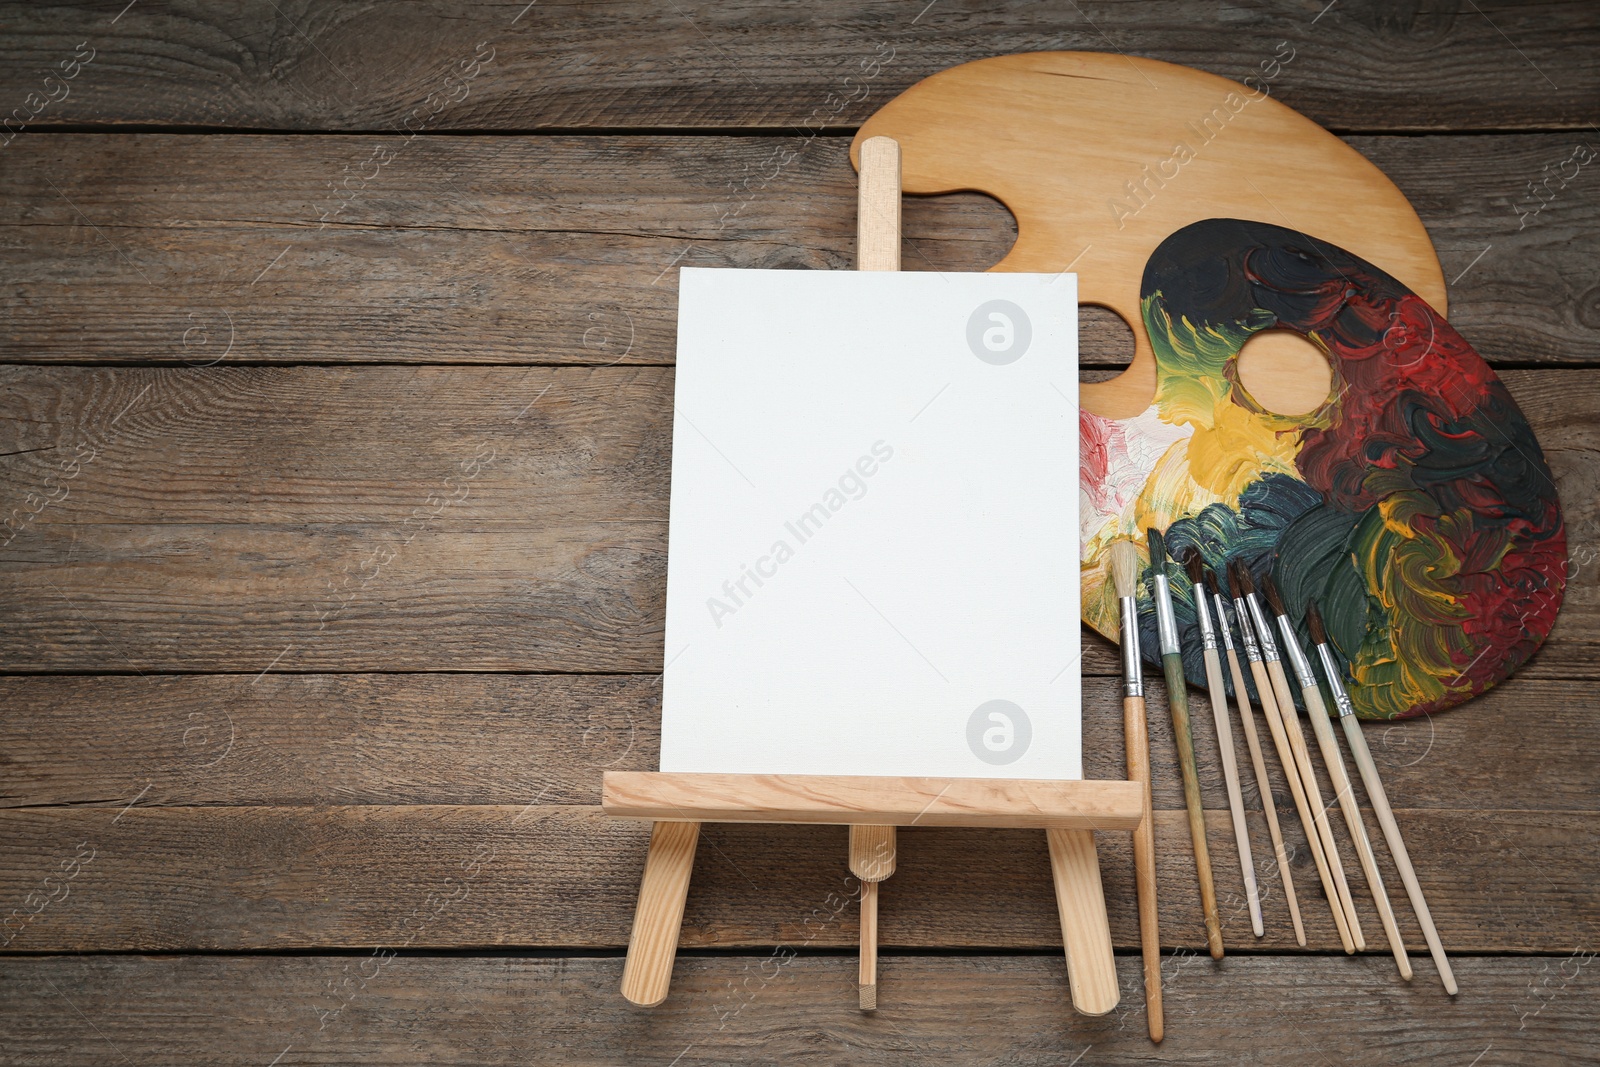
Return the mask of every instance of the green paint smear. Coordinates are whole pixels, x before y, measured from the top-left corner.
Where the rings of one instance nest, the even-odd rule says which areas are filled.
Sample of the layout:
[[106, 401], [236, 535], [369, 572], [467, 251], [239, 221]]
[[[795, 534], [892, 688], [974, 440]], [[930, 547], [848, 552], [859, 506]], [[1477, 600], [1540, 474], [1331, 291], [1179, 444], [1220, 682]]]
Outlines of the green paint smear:
[[[1351, 538], [1359, 520], [1357, 515], [1324, 504], [1311, 508], [1292, 522], [1279, 539], [1274, 578], [1292, 618], [1303, 619], [1309, 600], [1317, 600], [1334, 650], [1343, 656], [1360, 647], [1368, 628], [1369, 600], [1351, 551]], [[1309, 631], [1302, 628], [1303, 635], [1309, 640]]]
[[1209, 426], [1217, 402], [1231, 390], [1231, 361], [1251, 334], [1271, 322], [1270, 317], [1256, 328], [1231, 328], [1221, 323], [1199, 328], [1185, 319], [1174, 322], [1161, 304], [1162, 294], [1158, 291], [1142, 299], [1142, 313], [1158, 366], [1158, 385], [1155, 402], [1167, 422], [1192, 422]]
[[1458, 564], [1442, 541], [1418, 533], [1412, 519], [1439, 514], [1436, 502], [1420, 491], [1407, 491], [1366, 512], [1350, 540], [1353, 561], [1362, 578], [1365, 593], [1375, 604], [1370, 616], [1374, 624], [1350, 664], [1359, 687], [1363, 712], [1375, 718], [1393, 718], [1409, 713], [1415, 706], [1440, 700], [1450, 692], [1446, 682], [1460, 677], [1459, 662], [1471, 652], [1463, 627], [1468, 614], [1456, 601], [1452, 587]]

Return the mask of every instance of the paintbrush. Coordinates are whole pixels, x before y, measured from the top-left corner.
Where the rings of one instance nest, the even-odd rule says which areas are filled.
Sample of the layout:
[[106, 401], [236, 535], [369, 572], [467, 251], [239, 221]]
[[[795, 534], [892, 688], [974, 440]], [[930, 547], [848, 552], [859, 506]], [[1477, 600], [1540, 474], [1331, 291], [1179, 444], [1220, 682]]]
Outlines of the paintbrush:
[[1345, 688], [1316, 602], [1312, 599], [1307, 606], [1307, 622], [1346, 736], [1366, 790], [1447, 992], [1452, 995], [1458, 993], [1453, 971], [1444, 951], [1376, 766]]
[[1219, 589], [1215, 574], [1206, 568], [1203, 577], [1217, 614], [1217, 628], [1221, 636], [1235, 691], [1235, 698], [1273, 846], [1275, 859], [1280, 874], [1297, 943], [1301, 947], [1305, 947], [1306, 940], [1300, 911], [1264, 759], [1246, 688], [1244, 675], [1232, 638], [1225, 598]]
[[[1278, 657], [1269, 630], [1261, 628], [1266, 625], [1245, 567], [1236, 560], [1229, 563], [1228, 577], [1235, 604], [1237, 618], [1259, 698], [1294, 800], [1308, 843], [1345, 952], [1353, 953], [1356, 949], [1348, 912], [1344, 908], [1333, 874], [1333, 866], [1326, 855], [1317, 815], [1321, 807], [1320, 800], [1313, 806], [1273, 684], [1269, 677], [1263, 649], [1270, 650], [1273, 661]], [[1287, 718], [1293, 722], [1293, 708], [1291, 704]]]
[[1224, 956], [1220, 922], [1210, 861], [1189, 717], [1187, 687], [1178, 638], [1170, 586], [1166, 571], [1166, 553], [1160, 532], [1151, 527], [1147, 532], [1154, 599], [1157, 614], [1158, 632], [1169, 705], [1178, 755], [1210, 955], [1219, 960]]
[[1150, 1039], [1159, 1043], [1164, 1035], [1161, 964], [1149, 752], [1136, 599], [1139, 558], [1135, 543], [1124, 539], [1112, 543], [1109, 550], [1111, 572], [1119, 606], [1121, 624], [1120, 639], [1123, 666], [1125, 750], [1128, 779], [1144, 783], [1146, 817], [1134, 831], [1133, 839], [1144, 979], [1147, 1001], [1147, 1021]]
[[1407, 956], [1344, 763], [1342, 752], [1334, 735], [1327, 710], [1310, 664], [1280, 594], [1270, 577], [1263, 576], [1263, 590], [1276, 619], [1287, 657], [1296, 677], [1335, 795], [1340, 807], [1401, 976], [1409, 981], [1412, 973]]
[[1273, 627], [1256, 596], [1253, 579], [1248, 568], [1241, 563], [1239, 572], [1267, 671], [1294, 759], [1312, 809], [1314, 820], [1335, 886], [1338, 901], [1345, 914], [1356, 951], [1363, 951], [1366, 946], [1340, 857], [1331, 825], [1296, 712], [1296, 708], [1272, 632]]
[[1219, 749], [1253, 933], [1258, 938], [1264, 935], [1260, 901], [1255, 875], [1232, 732], [1228, 719], [1226, 694], [1216, 631], [1211, 619], [1204, 583], [1205, 569], [1199, 552], [1191, 547], [1184, 554], [1184, 566], [1191, 583], [1193, 600], [1202, 641], [1204, 665], [1217, 733]]

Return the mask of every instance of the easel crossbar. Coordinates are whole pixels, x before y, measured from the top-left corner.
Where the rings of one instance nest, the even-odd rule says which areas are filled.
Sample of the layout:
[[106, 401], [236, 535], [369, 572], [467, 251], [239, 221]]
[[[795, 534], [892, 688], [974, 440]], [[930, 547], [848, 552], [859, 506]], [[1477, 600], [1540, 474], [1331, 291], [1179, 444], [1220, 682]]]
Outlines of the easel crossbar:
[[607, 815], [665, 821], [702, 822], [752, 822], [1096, 830], [1133, 830], [1145, 815], [1142, 784], [1118, 780], [1070, 781], [965, 778], [732, 774], [660, 772], [607, 772], [604, 776], [602, 806]]

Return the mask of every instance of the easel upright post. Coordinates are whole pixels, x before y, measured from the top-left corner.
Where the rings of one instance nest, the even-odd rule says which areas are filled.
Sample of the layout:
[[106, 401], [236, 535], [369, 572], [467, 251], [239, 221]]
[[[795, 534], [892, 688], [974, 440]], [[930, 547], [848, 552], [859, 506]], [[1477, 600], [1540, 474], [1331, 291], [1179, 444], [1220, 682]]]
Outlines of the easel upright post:
[[[901, 162], [898, 142], [888, 137], [870, 138], [861, 145], [858, 191], [857, 269], [865, 271], [899, 271], [901, 264]], [[850, 868], [861, 884], [859, 1008], [869, 1012], [877, 1008], [877, 946], [879, 883], [892, 875], [896, 867], [897, 833], [895, 826], [860, 826], [850, 827]]]

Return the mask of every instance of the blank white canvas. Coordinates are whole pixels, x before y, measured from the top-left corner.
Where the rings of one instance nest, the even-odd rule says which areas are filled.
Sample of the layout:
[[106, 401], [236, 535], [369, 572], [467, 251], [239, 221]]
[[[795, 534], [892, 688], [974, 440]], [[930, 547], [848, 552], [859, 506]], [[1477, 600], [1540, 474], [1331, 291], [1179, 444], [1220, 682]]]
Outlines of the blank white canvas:
[[670, 516], [661, 768], [665, 771], [1041, 778], [1081, 778], [1076, 276], [1067, 275], [685, 269], [681, 271]]

